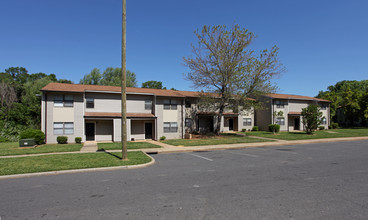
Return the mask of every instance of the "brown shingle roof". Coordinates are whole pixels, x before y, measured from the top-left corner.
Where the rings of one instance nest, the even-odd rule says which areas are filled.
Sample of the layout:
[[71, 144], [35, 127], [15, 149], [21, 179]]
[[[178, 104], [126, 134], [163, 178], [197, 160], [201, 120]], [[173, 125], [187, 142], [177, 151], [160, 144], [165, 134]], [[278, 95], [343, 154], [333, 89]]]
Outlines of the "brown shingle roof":
[[292, 115], [301, 115], [301, 112], [290, 112], [287, 114]]
[[274, 99], [289, 99], [306, 100], [311, 100], [325, 102], [331, 102], [328, 100], [320, 99], [312, 97], [306, 96], [295, 95], [285, 94], [269, 94], [265, 95], [267, 96]]
[[[91, 85], [73, 84], [53, 83], [49, 83], [49, 84], [42, 88], [41, 91], [58, 91], [79, 92], [91, 91], [112, 92], [121, 92], [121, 87], [111, 86]], [[171, 90], [153, 89], [145, 88], [141, 88], [127, 87], [127, 92], [130, 93], [142, 93], [153, 94], [157, 96], [178, 97], [185, 97], [185, 95], [178, 91]], [[188, 92], [188, 95], [192, 93]]]
[[[121, 113], [102, 112], [101, 112], [85, 112], [85, 117], [113, 117], [111, 118], [121, 117]], [[145, 113], [127, 113], [127, 117], [130, 118], [154, 118], [155, 116], [153, 114]]]

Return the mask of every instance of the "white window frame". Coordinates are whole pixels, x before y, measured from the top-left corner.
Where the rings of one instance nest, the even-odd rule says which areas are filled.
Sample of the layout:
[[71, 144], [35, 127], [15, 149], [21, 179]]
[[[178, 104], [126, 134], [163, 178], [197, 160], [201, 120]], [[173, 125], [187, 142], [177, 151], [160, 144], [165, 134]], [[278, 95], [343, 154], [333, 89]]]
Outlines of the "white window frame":
[[276, 124], [281, 125], [285, 125], [285, 118], [283, 117], [277, 117], [276, 120]]
[[321, 125], [326, 125], [327, 124], [327, 120], [324, 116], [321, 120]]
[[[74, 135], [74, 123], [72, 122], [54, 122], [53, 127], [53, 131], [54, 135]], [[59, 125], [60, 126], [55, 127], [55, 125]], [[59, 131], [60, 132], [55, 132], [55, 131]], [[72, 126], [67, 126], [70, 125]], [[70, 131], [72, 132], [67, 132]]]
[[190, 118], [185, 118], [185, 127], [191, 127], [192, 125], [192, 119]]
[[282, 100], [275, 100], [275, 102], [276, 108], [280, 108], [281, 109], [285, 108], [285, 102]]
[[[96, 99], [93, 98], [86, 98], [86, 108], [94, 108], [95, 104], [94, 100]], [[89, 104], [93, 106], [91, 106], [87, 105]]]
[[72, 95], [54, 95], [54, 107], [72, 107], [70, 108], [74, 107], [74, 96]]
[[243, 118], [243, 126], [251, 126], [252, 124], [252, 118]]
[[164, 105], [164, 110], [177, 110], [177, 103], [175, 99], [165, 99], [163, 103]]
[[152, 100], [145, 100], [145, 110], [152, 110]]
[[178, 131], [178, 123], [176, 122], [164, 122], [164, 133], [177, 133]]

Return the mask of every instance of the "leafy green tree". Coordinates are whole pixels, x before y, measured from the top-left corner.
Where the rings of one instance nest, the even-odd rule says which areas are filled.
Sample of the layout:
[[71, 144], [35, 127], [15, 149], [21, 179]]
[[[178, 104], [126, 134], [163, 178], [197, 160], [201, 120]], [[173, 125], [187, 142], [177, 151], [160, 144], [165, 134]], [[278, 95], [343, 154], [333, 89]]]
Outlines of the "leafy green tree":
[[166, 89], [166, 87], [163, 87], [163, 86], [161, 81], [157, 81], [151, 80], [152, 81], [147, 81], [142, 83], [142, 88], [160, 89]]
[[[80, 80], [80, 84], [98, 85], [113, 86], [121, 86], [121, 68], [117, 67], [118, 68], [109, 67], [105, 69], [105, 71], [101, 74], [99, 68], [94, 68], [91, 72], [90, 74], [86, 74], [83, 79]], [[135, 73], [129, 70], [127, 70], [126, 75], [126, 83], [127, 87], [137, 87], [137, 82]]]
[[302, 112], [301, 112], [303, 124], [304, 124], [306, 131], [307, 134], [312, 134], [314, 130], [316, 130], [321, 123], [322, 113], [320, 110], [320, 107], [317, 105], [311, 104], [306, 108], [302, 108]]
[[80, 81], [80, 84], [95, 85], [99, 85], [102, 78], [102, 76], [99, 69], [98, 68], [94, 68], [90, 73], [85, 75]]
[[255, 103], [248, 97], [253, 96], [257, 97], [264, 94], [273, 92], [277, 89], [271, 80], [284, 70], [278, 59], [278, 49], [275, 45], [270, 51], [264, 49], [257, 55], [253, 50], [249, 49], [249, 45], [254, 41], [255, 35], [247, 30], [236, 25], [229, 29], [225, 26], [204, 26], [201, 31], [194, 31], [198, 41], [198, 46], [192, 45], [192, 56], [184, 58], [184, 62], [190, 71], [185, 76], [186, 79], [193, 83], [193, 87], [199, 91], [203, 91], [201, 102], [203, 106], [219, 113], [216, 122], [216, 133], [220, 133], [220, 126], [223, 114], [226, 108], [232, 109], [236, 111], [247, 109]]
[[[101, 85], [112, 86], [121, 86], [121, 68], [117, 67], [118, 68], [109, 67], [105, 69], [105, 70], [103, 73], [102, 78], [100, 83]], [[137, 87], [137, 85], [136, 74], [133, 72], [129, 70], [127, 70], [126, 73], [126, 86], [129, 87]]]

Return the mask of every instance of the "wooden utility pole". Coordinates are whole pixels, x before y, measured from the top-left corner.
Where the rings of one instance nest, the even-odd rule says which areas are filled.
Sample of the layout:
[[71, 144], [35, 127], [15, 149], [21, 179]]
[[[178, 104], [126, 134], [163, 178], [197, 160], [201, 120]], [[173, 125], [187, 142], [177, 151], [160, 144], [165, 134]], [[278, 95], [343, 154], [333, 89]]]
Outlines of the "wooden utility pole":
[[122, 156], [122, 160], [127, 160], [127, 138], [126, 109], [126, 0], [123, 0], [122, 11], [122, 69], [122, 73], [121, 94], [121, 111], [122, 115], [121, 124], [121, 128]]

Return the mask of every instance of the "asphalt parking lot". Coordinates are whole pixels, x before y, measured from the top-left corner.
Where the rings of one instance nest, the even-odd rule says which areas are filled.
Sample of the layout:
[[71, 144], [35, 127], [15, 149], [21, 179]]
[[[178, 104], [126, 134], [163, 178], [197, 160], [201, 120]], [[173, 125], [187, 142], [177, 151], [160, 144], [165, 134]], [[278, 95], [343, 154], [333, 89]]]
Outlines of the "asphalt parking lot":
[[152, 155], [156, 160], [156, 165], [142, 169], [84, 173], [1, 180], [0, 211], [1, 220], [8, 219], [177, 219], [366, 219], [368, 215], [368, 141], [348, 142], [253, 148], [229, 150]]

